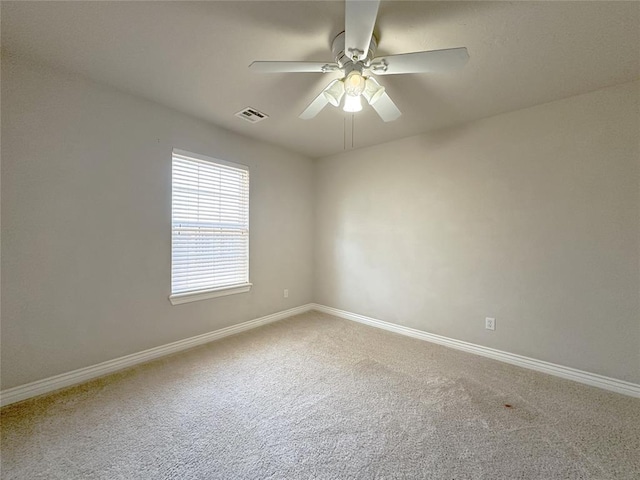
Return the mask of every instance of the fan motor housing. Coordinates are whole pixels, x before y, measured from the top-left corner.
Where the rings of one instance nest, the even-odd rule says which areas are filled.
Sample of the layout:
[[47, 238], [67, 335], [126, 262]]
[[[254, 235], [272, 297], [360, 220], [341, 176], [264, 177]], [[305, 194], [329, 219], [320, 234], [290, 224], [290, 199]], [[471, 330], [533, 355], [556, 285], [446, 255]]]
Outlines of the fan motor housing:
[[[345, 32], [343, 31], [335, 37], [332, 43], [332, 50], [336, 63], [342, 68], [343, 68], [350, 63], [354, 63], [352, 59], [345, 53]], [[366, 58], [362, 62], [364, 66], [368, 66], [373, 58], [377, 47], [377, 40], [373, 34], [370, 42]]]

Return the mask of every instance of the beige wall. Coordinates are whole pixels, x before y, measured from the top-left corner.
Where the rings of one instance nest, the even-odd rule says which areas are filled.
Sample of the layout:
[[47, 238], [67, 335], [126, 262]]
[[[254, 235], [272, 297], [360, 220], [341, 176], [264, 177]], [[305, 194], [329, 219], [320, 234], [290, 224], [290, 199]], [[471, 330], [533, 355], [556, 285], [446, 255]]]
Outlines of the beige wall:
[[[306, 158], [208, 125], [160, 106], [75, 77], [38, 67], [2, 61], [2, 385], [5, 389], [308, 303], [312, 300], [312, 161]], [[171, 151], [174, 147], [249, 165], [251, 178], [250, 221], [250, 279], [254, 284], [252, 292], [172, 307], [167, 298], [170, 292], [170, 223]], [[291, 291], [288, 300], [283, 298], [284, 287]]]
[[[316, 166], [316, 220], [315, 297], [319, 303], [414, 328], [629, 381], [640, 382], [640, 152], [639, 82], [635, 82], [487, 119], [460, 127], [320, 159]], [[484, 329], [485, 315], [498, 319], [495, 333]]]
[[[634, 382], [640, 382], [640, 155], [639, 82], [623, 85], [454, 128], [318, 160], [314, 171], [310, 159], [228, 132], [159, 106], [67, 74], [2, 60], [2, 390], [314, 301], [403, 325]], [[170, 272], [170, 151], [175, 147], [246, 164], [251, 167], [251, 293], [176, 306], [169, 304]], [[484, 330], [484, 316], [497, 317], [497, 331]], [[288, 299], [281, 298], [284, 287], [291, 291]]]

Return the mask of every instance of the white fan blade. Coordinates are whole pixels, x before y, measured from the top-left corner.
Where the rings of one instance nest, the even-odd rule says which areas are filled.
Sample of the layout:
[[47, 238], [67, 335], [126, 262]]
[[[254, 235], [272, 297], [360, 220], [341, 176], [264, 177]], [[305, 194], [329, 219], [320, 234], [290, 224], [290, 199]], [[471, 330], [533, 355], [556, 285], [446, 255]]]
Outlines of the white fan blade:
[[387, 93], [384, 93], [371, 107], [377, 112], [380, 117], [384, 122], [388, 122], [393, 121], [400, 117], [402, 114], [398, 108], [395, 104], [391, 99]]
[[345, 53], [349, 58], [353, 59], [354, 55], [357, 56], [356, 60], [361, 60], [366, 58], [371, 40], [379, 6], [380, 0], [346, 0], [345, 5]]
[[337, 64], [324, 62], [309, 62], [287, 61], [255, 61], [249, 65], [250, 70], [260, 73], [326, 73], [334, 71], [339, 68]]
[[324, 94], [324, 92], [332, 87], [338, 80], [333, 80], [310, 104], [299, 116], [299, 118], [304, 119], [310, 119], [315, 117], [329, 102], [328, 98]]
[[430, 51], [426, 51], [378, 57], [372, 60], [370, 68], [371, 72], [377, 75], [404, 74], [413, 73], [443, 72], [455, 69], [463, 66], [468, 62], [469, 56], [466, 47]]

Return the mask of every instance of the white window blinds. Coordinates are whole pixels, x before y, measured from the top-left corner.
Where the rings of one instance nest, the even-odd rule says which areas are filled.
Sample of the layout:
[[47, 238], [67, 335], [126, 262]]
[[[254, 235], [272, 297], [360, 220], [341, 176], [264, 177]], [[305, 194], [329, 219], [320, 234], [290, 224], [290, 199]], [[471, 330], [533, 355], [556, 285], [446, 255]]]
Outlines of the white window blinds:
[[196, 293], [248, 285], [249, 277], [248, 251], [249, 245], [249, 173], [247, 167], [173, 149], [172, 161], [172, 295]]

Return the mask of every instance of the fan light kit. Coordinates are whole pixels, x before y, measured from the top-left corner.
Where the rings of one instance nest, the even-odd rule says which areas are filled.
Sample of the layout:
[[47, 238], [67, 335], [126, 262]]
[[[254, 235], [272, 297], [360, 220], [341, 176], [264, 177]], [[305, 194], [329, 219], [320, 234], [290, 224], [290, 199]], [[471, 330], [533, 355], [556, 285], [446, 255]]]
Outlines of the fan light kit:
[[362, 96], [385, 122], [396, 120], [402, 114], [386, 91], [370, 74], [378, 76], [399, 74], [443, 72], [462, 67], [468, 60], [469, 56], [465, 47], [375, 57], [377, 42], [373, 32], [380, 2], [379, 0], [345, 0], [345, 31], [336, 36], [332, 44], [332, 52], [336, 62], [256, 61], [248, 67], [253, 71], [264, 73], [329, 73], [340, 71], [343, 77], [332, 81], [324, 89], [298, 117], [305, 119], [314, 118], [328, 103], [338, 108], [344, 98], [343, 111], [354, 113], [362, 110]]

